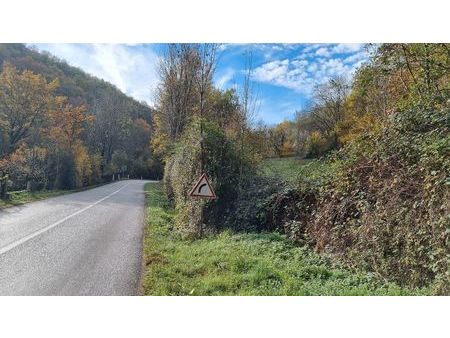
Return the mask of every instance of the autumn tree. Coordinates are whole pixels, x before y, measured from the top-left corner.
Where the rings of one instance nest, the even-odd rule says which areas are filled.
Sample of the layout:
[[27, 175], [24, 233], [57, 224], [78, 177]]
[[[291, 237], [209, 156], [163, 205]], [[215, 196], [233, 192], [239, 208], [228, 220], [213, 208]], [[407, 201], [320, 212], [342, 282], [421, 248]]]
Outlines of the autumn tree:
[[107, 92], [103, 92], [92, 108], [92, 114], [95, 118], [89, 129], [89, 147], [92, 153], [99, 153], [106, 165], [111, 161], [113, 152], [118, 150], [123, 146], [124, 140], [128, 138], [131, 125], [132, 119], [129, 115], [123, 98], [116, 96], [110, 96]]
[[88, 182], [91, 172], [89, 155], [87, 149], [81, 141], [80, 136], [84, 129], [86, 124], [93, 121], [93, 117], [86, 114], [86, 106], [81, 106], [75, 107], [65, 102], [67, 100], [59, 98], [56, 107], [48, 112], [48, 120], [50, 125], [44, 132], [50, 143], [54, 148], [53, 154], [56, 158], [55, 186], [59, 188], [74, 187], [78, 187], [83, 185]]
[[[12, 66], [6, 63], [0, 76], [0, 118], [1, 144], [0, 153], [1, 157], [0, 166], [0, 182], [1, 198], [6, 198], [6, 186], [9, 178], [13, 178], [14, 174], [19, 177], [27, 176], [27, 153], [24, 149], [28, 141], [29, 144], [32, 138], [35, 144], [39, 138], [39, 130], [44, 122], [43, 119], [48, 111], [54, 103], [54, 98], [53, 94], [58, 85], [57, 80], [48, 83], [43, 76], [35, 74], [30, 71], [19, 72]], [[19, 169], [23, 166], [23, 170]]]
[[378, 71], [383, 72], [388, 76], [392, 84], [388, 89], [388, 95], [396, 99], [396, 108], [402, 110], [415, 105], [419, 104], [426, 108], [438, 108], [446, 104], [449, 95], [450, 85], [450, 56], [449, 52], [450, 48], [448, 43], [440, 43], [436, 44], [426, 43], [414, 44], [399, 43], [395, 44], [384, 44], [379, 47], [374, 54], [373, 61], [373, 65]]
[[294, 153], [293, 125], [293, 123], [289, 121], [284, 121], [269, 129], [269, 136], [270, 144], [272, 148], [274, 154], [279, 157], [293, 155]]
[[59, 100], [57, 107], [49, 112], [48, 117], [50, 122], [50, 126], [46, 131], [49, 137], [54, 140], [58, 147], [59, 148], [71, 151], [76, 144], [81, 142], [80, 137], [86, 123], [94, 121], [94, 117], [86, 115], [86, 107], [82, 105], [77, 107], [75, 107], [70, 104], [65, 104], [63, 100]]
[[239, 131], [239, 122], [241, 119], [240, 105], [238, 96], [235, 88], [224, 90], [220, 90], [215, 88], [211, 88], [208, 98], [209, 105], [208, 116], [208, 120], [214, 120], [226, 133], [231, 138], [236, 138]]
[[9, 64], [5, 64], [0, 75], [0, 126], [2, 134], [2, 144], [1, 153], [2, 157], [10, 154], [14, 151], [29, 138], [33, 131], [39, 128], [40, 124], [54, 102], [54, 92], [58, 85], [58, 80], [48, 83], [44, 77], [27, 70], [22, 72], [18, 71]]

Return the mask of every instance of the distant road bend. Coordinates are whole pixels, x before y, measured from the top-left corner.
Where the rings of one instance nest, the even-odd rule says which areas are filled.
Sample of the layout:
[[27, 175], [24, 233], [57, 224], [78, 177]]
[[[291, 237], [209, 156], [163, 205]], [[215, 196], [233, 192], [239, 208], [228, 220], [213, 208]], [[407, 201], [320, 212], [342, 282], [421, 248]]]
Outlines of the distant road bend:
[[144, 224], [144, 184], [149, 181], [130, 180], [123, 181], [84, 191], [65, 195], [6, 209], [0, 211], [0, 295], [138, 295], [141, 264], [142, 239]]

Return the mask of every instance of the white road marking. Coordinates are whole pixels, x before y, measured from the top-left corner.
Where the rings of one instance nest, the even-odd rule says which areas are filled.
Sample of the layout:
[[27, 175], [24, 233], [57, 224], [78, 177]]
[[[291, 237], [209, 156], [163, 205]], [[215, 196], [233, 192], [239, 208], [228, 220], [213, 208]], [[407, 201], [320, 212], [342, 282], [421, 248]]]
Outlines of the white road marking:
[[65, 217], [62, 219], [50, 225], [36, 231], [16, 241], [11, 243], [0, 249], [0, 255], [1, 255], [28, 241], [45, 232], [70, 219], [71, 218], [82, 213], [114, 195], [119, 192], [130, 184], [130, 182], [119, 189], [106, 196], [90, 205], [81, 209], [70, 215]]

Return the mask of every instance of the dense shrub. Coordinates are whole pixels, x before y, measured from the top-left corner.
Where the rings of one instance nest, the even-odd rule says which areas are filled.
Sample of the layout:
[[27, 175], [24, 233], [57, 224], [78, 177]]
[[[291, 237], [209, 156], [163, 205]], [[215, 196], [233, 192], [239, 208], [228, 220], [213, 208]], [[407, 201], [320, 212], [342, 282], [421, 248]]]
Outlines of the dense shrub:
[[273, 224], [269, 224], [268, 210], [276, 196], [285, 188], [285, 184], [281, 181], [271, 177], [265, 177], [257, 176], [247, 183], [239, 197], [233, 204], [227, 217], [226, 222], [227, 226], [237, 231], [253, 231], [274, 230], [278, 230]]
[[271, 231], [282, 232], [292, 239], [302, 243], [305, 239], [305, 230], [312, 217], [312, 212], [316, 202], [316, 197], [318, 193], [313, 186], [304, 186], [298, 189], [289, 184], [272, 177], [254, 177], [245, 187], [242, 193], [231, 208], [232, 212], [228, 214], [226, 222], [227, 226], [237, 231]]
[[237, 230], [251, 231], [274, 230], [286, 233], [290, 238], [311, 245], [319, 252], [330, 253], [351, 267], [371, 272], [383, 279], [414, 287], [433, 284], [436, 293], [450, 294], [449, 266], [450, 258], [450, 155], [449, 110], [434, 112], [412, 111], [395, 114], [383, 127], [361, 135], [350, 142], [341, 150], [331, 155], [326, 164], [327, 169], [319, 170], [317, 163], [312, 163], [314, 170], [310, 170], [307, 164], [298, 176], [298, 184], [296, 188], [268, 179], [255, 179], [235, 204], [235, 211], [227, 223]]
[[450, 170], [450, 140], [448, 120], [449, 111], [432, 112], [410, 111], [397, 114], [379, 134], [363, 136], [342, 150], [340, 156], [344, 159], [340, 173], [322, 196], [318, 205], [315, 218], [308, 230], [312, 242], [318, 251], [330, 251], [338, 255], [348, 263], [374, 272], [383, 277], [400, 283], [421, 286], [436, 278], [437, 286], [441, 292], [449, 293], [449, 260], [450, 198], [448, 181]]
[[[196, 235], [203, 230], [211, 232], [217, 231], [224, 223], [224, 217], [229, 207], [238, 196], [242, 182], [252, 175], [252, 167], [246, 159], [241, 157], [239, 153], [225, 135], [223, 131], [213, 123], [204, 123], [203, 143], [204, 169], [208, 176], [217, 196], [217, 200], [207, 201], [193, 199], [187, 195], [194, 183], [201, 174], [200, 130], [198, 121], [194, 121], [186, 130], [176, 146], [173, 154], [166, 161], [164, 180], [168, 196], [172, 198], [178, 211], [178, 215], [176, 221], [178, 229], [191, 236]], [[241, 164], [243, 175], [240, 175]]]
[[[332, 170], [324, 171], [322, 177], [309, 180], [307, 175], [302, 176], [297, 193], [282, 191], [275, 193], [264, 219], [274, 214], [280, 223], [277, 227], [295, 239], [305, 240], [318, 251], [332, 253], [350, 266], [370, 271], [383, 278], [403, 285], [422, 286], [434, 281], [436, 293], [450, 293], [449, 269], [450, 197], [449, 189], [450, 173], [450, 158], [449, 111], [425, 112], [417, 109], [395, 114], [383, 127], [361, 135], [334, 155], [328, 165], [335, 166]], [[298, 210], [294, 216], [290, 210]]]

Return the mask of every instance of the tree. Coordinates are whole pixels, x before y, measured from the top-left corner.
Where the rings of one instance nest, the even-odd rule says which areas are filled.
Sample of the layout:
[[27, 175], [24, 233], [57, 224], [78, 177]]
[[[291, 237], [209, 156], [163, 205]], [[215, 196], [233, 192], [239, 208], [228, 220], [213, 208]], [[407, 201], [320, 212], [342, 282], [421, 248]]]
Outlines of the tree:
[[294, 143], [295, 151], [298, 156], [304, 156], [306, 153], [306, 142], [310, 133], [314, 130], [314, 124], [311, 117], [308, 113], [307, 109], [296, 112], [295, 123], [295, 139]]
[[414, 105], [419, 104], [426, 108], [431, 108], [438, 109], [444, 106], [448, 97], [450, 89], [450, 53], [449, 55], [450, 44], [446, 43], [432, 44], [428, 43], [414, 44], [400, 44], [384, 44], [379, 47], [375, 53], [373, 60], [374, 67], [387, 75], [395, 86], [390, 86], [389, 95], [396, 98], [396, 108], [403, 110], [407, 109]]
[[6, 198], [6, 190], [8, 178], [30, 176], [30, 174], [25, 147], [27, 142], [35, 144], [39, 138], [39, 130], [43, 123], [43, 118], [54, 103], [55, 98], [53, 94], [58, 85], [58, 80], [48, 83], [43, 76], [35, 74], [30, 71], [18, 72], [11, 64], [5, 63], [0, 78], [0, 116], [1, 144], [0, 153], [1, 157], [0, 166], [0, 182], [1, 198]]
[[289, 121], [283, 121], [274, 127], [269, 130], [269, 138], [272, 149], [275, 155], [279, 157], [293, 155], [294, 153], [293, 123]]
[[82, 106], [75, 107], [65, 103], [65, 99], [59, 99], [56, 108], [51, 110], [48, 115], [50, 126], [43, 132], [54, 146], [56, 159], [55, 185], [59, 188], [69, 188], [82, 186], [89, 181], [89, 177], [92, 172], [90, 166], [90, 161], [88, 153], [80, 138], [86, 124], [92, 121], [93, 117], [86, 114], [86, 108]]
[[[146, 104], [140, 103], [128, 97], [111, 84], [93, 77], [48, 54], [35, 51], [20, 44], [0, 44], [0, 65], [4, 65], [0, 75], [0, 188], [2, 198], [6, 197], [6, 182], [12, 183], [12, 188], [21, 190], [28, 186], [32, 189], [68, 188], [100, 182], [105, 179], [114, 156], [117, 160], [117, 154], [126, 153], [128, 157], [127, 170], [130, 173], [139, 171], [145, 177], [155, 177], [162, 175], [159, 162], [155, 161], [149, 145], [152, 134], [152, 109]], [[195, 81], [187, 76], [188, 81]]]
[[132, 119], [124, 97], [115, 95], [114, 97], [110, 95], [105, 90], [92, 108], [93, 115], [95, 118], [89, 130], [89, 147], [91, 152], [98, 153], [102, 156], [105, 167], [111, 161], [113, 152], [117, 150], [122, 150], [126, 139], [130, 137], [132, 126]]
[[33, 131], [39, 128], [43, 118], [54, 103], [54, 93], [59, 84], [57, 80], [48, 83], [42, 75], [37, 75], [30, 71], [26, 70], [21, 73], [8, 63], [6, 63], [0, 76], [0, 126], [2, 133], [2, 143], [1, 156], [3, 157], [14, 152], [20, 145], [24, 143]]
[[82, 105], [77, 107], [75, 107], [70, 104], [64, 104], [64, 100], [60, 100], [56, 108], [51, 110], [48, 115], [51, 126], [46, 131], [48, 137], [55, 141], [58, 147], [59, 148], [71, 151], [76, 144], [81, 143], [80, 136], [84, 129], [86, 123], [94, 121], [94, 117], [86, 115], [86, 107]]
[[[208, 65], [200, 61], [199, 50], [195, 45], [187, 44], [170, 44], [166, 53], [161, 60], [159, 67], [159, 74], [161, 83], [157, 89], [156, 99], [157, 99], [156, 109], [153, 120], [155, 128], [155, 137], [153, 143], [153, 147], [160, 155], [164, 156], [173, 142], [178, 139], [193, 116], [198, 109], [198, 101], [195, 94], [198, 90], [197, 85], [198, 77], [200, 66], [204, 66], [204, 75], [206, 78]], [[201, 82], [206, 81], [205, 77]]]
[[197, 84], [199, 97], [199, 114], [202, 119], [204, 115], [206, 101], [208, 94], [211, 90], [212, 84], [212, 77], [214, 73], [216, 65], [216, 58], [217, 44], [210, 44], [201, 44], [197, 46], [198, 52], [198, 60], [199, 64], [198, 69], [198, 74], [196, 77]]
[[348, 81], [342, 77], [336, 77], [331, 79], [326, 83], [316, 86], [314, 90], [314, 105], [311, 112], [311, 115], [316, 126], [321, 132], [329, 134], [333, 132], [335, 125], [342, 119], [344, 112], [345, 104], [350, 88]]
[[238, 118], [236, 122], [239, 128], [238, 141], [240, 152], [240, 160], [239, 183], [242, 188], [244, 182], [243, 171], [245, 159], [247, 156], [246, 148], [247, 132], [255, 117], [257, 109], [257, 95], [254, 83], [252, 79], [253, 75], [253, 53], [251, 50], [246, 52], [245, 59], [244, 73], [243, 82], [240, 89], [239, 96], [239, 100], [240, 108]]
[[211, 88], [208, 98], [209, 106], [207, 119], [214, 120], [226, 132], [229, 137], [237, 138], [238, 131], [240, 130], [238, 123], [240, 120], [240, 109], [239, 98], [234, 88], [228, 89], [223, 91], [215, 88]]

